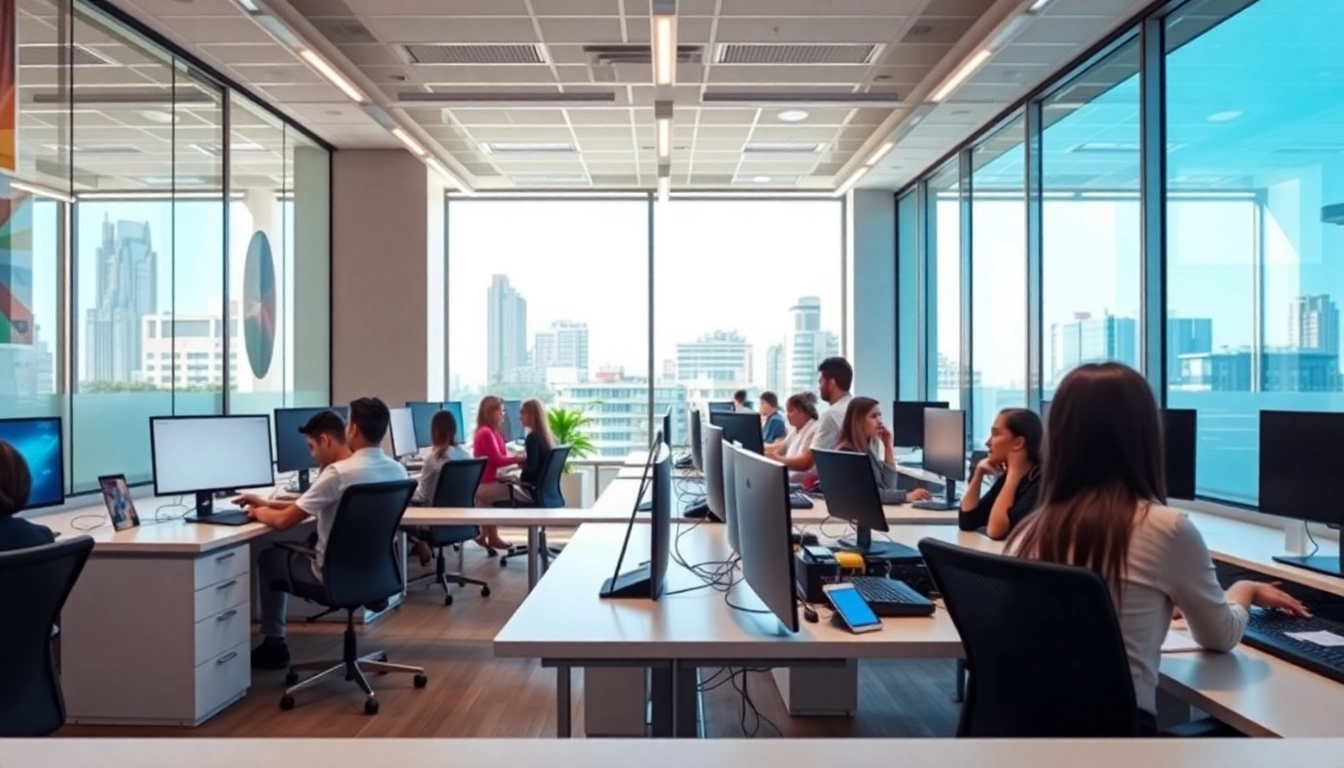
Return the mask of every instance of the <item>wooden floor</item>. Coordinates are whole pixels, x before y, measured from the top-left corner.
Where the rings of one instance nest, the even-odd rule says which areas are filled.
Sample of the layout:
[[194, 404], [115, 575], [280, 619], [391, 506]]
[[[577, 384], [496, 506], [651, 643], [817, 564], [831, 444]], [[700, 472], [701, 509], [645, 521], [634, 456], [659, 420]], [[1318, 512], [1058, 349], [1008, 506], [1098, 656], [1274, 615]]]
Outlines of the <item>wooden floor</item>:
[[[372, 624], [360, 637], [361, 651], [386, 650], [390, 661], [424, 666], [430, 681], [426, 689], [414, 690], [409, 676], [393, 675], [371, 678], [382, 705], [378, 716], [362, 714], [362, 697], [354, 686], [338, 678], [299, 695], [297, 708], [283, 713], [279, 708], [284, 672], [255, 672], [249, 695], [201, 727], [192, 729], [66, 726], [59, 736], [272, 737], [554, 737], [556, 724], [553, 670], [541, 668], [535, 660], [496, 659], [490, 644], [526, 594], [525, 564], [520, 558], [504, 569], [473, 545], [467, 545], [466, 573], [490, 581], [492, 595], [483, 599], [475, 587], [454, 588], [455, 604], [445, 608], [439, 587], [416, 585], [400, 608]], [[706, 734], [712, 737], [779, 736], [949, 737], [954, 735], [959, 706], [952, 702], [954, 663], [940, 660], [863, 662], [860, 674], [860, 711], [854, 718], [789, 718], [771, 679], [753, 672], [746, 687], [762, 720], [743, 710], [743, 697], [728, 683], [705, 692]], [[339, 657], [341, 625], [321, 623], [290, 626], [290, 648], [295, 660]], [[574, 733], [582, 734], [582, 674], [574, 675]], [[706, 669], [707, 689], [725, 676]]]

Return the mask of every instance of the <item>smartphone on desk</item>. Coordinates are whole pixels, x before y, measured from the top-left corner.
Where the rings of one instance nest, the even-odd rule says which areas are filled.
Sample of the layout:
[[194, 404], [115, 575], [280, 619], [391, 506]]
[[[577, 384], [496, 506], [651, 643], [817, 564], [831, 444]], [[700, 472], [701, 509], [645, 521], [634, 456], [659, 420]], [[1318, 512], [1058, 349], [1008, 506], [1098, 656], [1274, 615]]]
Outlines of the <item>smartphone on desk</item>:
[[851, 632], [858, 633], [877, 631], [882, 629], [882, 622], [852, 583], [824, 584], [823, 589], [836, 614]]

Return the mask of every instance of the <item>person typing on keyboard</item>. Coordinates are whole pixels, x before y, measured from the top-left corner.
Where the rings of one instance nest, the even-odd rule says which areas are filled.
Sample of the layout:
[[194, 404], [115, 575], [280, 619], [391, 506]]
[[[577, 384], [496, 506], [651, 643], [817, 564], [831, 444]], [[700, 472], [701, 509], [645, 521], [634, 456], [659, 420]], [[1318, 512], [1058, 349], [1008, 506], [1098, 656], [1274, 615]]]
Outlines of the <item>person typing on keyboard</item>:
[[[962, 499], [958, 523], [961, 530], [972, 531], [982, 528], [991, 539], [1002, 540], [1036, 508], [1041, 476], [1041, 453], [1044, 428], [1038, 415], [1031, 410], [1020, 408], [1007, 408], [997, 415], [986, 443], [989, 455], [975, 467]], [[982, 498], [980, 491], [986, 478], [994, 478], [993, 486]]]
[[932, 496], [926, 489], [918, 488], [907, 491], [899, 490], [892, 435], [883, 422], [880, 405], [876, 400], [866, 397], [855, 397], [850, 399], [842, 424], [837, 450], [868, 454], [878, 488], [880, 498], [883, 504], [903, 504], [909, 501], [927, 500]]
[[1139, 373], [1120, 363], [1085, 364], [1067, 375], [1056, 390], [1047, 424], [1039, 508], [1011, 532], [1004, 552], [1033, 559], [1088, 568], [1100, 575], [1110, 588], [1130, 666], [1143, 732], [1156, 733], [1156, 691], [1161, 650], [1175, 607], [1183, 613], [1194, 640], [1206, 650], [1228, 652], [1241, 641], [1252, 605], [1299, 615], [1308, 613], [1299, 601], [1272, 585], [1242, 580], [1224, 591], [1216, 580], [1214, 564], [1199, 531], [1182, 512], [1166, 506], [1162, 429], [1151, 388]]

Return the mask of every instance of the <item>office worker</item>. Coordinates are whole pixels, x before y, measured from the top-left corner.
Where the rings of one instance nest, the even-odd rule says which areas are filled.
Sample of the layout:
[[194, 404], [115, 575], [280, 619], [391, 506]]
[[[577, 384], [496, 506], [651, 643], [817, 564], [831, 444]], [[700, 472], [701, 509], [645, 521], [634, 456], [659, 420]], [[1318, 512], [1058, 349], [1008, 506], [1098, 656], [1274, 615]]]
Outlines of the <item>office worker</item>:
[[[344, 439], [351, 455], [327, 465], [305, 494], [295, 501], [271, 501], [248, 495], [238, 500], [252, 519], [277, 530], [289, 529], [312, 517], [317, 521], [317, 535], [310, 554], [276, 546], [263, 551], [257, 560], [260, 589], [262, 643], [252, 651], [252, 667], [262, 669], [282, 669], [289, 665], [289, 651], [285, 640], [288, 592], [269, 588], [274, 581], [315, 585], [321, 583], [324, 551], [343, 492], [354, 485], [407, 479], [406, 468], [386, 454], [382, 447], [390, 419], [388, 407], [378, 398], [362, 398], [349, 403], [349, 422]], [[329, 433], [322, 433], [316, 441], [308, 434], [310, 448], [335, 444]], [[315, 449], [314, 456], [322, 463]]]
[[519, 478], [523, 483], [535, 486], [540, 482], [542, 467], [547, 455], [555, 445], [544, 406], [537, 399], [529, 399], [522, 404], [520, 411], [520, 420], [527, 433], [525, 441], [525, 456]]
[[[780, 461], [797, 456], [801, 452], [810, 449], [818, 418], [816, 406], [817, 399], [815, 394], [810, 392], [792, 394], [786, 402], [785, 415], [790, 430], [782, 442], [765, 446], [766, 456]], [[790, 482], [803, 483], [808, 473], [804, 471], [789, 471]]]
[[[476, 497], [477, 507], [489, 507], [499, 501], [507, 501], [511, 498], [509, 485], [499, 481], [498, 474], [501, 469], [523, 463], [525, 458], [508, 454], [500, 429], [505, 418], [502, 399], [492, 395], [482, 399], [478, 407], [476, 432], [473, 441], [473, 455], [478, 458], [485, 458], [487, 463]], [[481, 526], [482, 536], [475, 541], [484, 548], [509, 551], [511, 545], [499, 537], [498, 526]]]
[[764, 445], [771, 445], [784, 439], [787, 433], [787, 429], [784, 416], [779, 412], [779, 402], [775, 393], [767, 391], [762, 393], [759, 398], [759, 409], [762, 420], [762, 437]]
[[[1002, 540], [1036, 508], [1042, 468], [1041, 452], [1044, 428], [1038, 415], [1033, 411], [1021, 408], [1010, 408], [1001, 410], [993, 424], [986, 445], [989, 455], [975, 466], [962, 501], [958, 523], [961, 529], [971, 531], [984, 528], [986, 535], [995, 540]], [[984, 481], [993, 477], [992, 488], [982, 496], [981, 492]]]
[[1220, 587], [1206, 543], [1185, 514], [1166, 506], [1163, 448], [1159, 416], [1151, 390], [1141, 375], [1120, 363], [1085, 364], [1067, 375], [1057, 389], [1048, 418], [1039, 508], [1010, 534], [1006, 551], [1030, 558], [1085, 567], [1097, 572], [1110, 587], [1130, 664], [1141, 724], [1146, 732], [1155, 732], [1155, 697], [1161, 648], [1176, 607], [1183, 613], [1195, 641], [1208, 650], [1228, 652], [1240, 642], [1252, 605], [1306, 615], [1301, 603], [1272, 585], [1242, 580], [1225, 591]]
[[[457, 418], [449, 411], [438, 411], [432, 418], [430, 427], [431, 439], [431, 449], [425, 457], [411, 504], [415, 506], [427, 506], [432, 502], [444, 464], [449, 461], [468, 460], [472, 455], [459, 445]], [[408, 531], [412, 549], [417, 555], [422, 566], [427, 566], [432, 560], [432, 551], [429, 542], [429, 527], [416, 527]]]
[[8, 551], [50, 544], [55, 541], [55, 535], [49, 528], [27, 521], [16, 516], [28, 505], [32, 482], [31, 472], [24, 456], [7, 441], [0, 440], [0, 551]]
[[828, 403], [828, 408], [818, 419], [811, 443], [793, 456], [778, 459], [793, 472], [803, 472], [812, 478], [814, 465], [812, 448], [827, 450], [835, 449], [851, 398], [850, 390], [853, 380], [853, 370], [848, 361], [837, 356], [825, 359], [818, 367], [818, 388], [821, 398]]
[[907, 491], [899, 489], [892, 435], [883, 422], [880, 404], [872, 398], [859, 397], [850, 399], [836, 447], [839, 450], [866, 454], [870, 460], [882, 504], [897, 504], [928, 499], [932, 496], [926, 489], [918, 488]]

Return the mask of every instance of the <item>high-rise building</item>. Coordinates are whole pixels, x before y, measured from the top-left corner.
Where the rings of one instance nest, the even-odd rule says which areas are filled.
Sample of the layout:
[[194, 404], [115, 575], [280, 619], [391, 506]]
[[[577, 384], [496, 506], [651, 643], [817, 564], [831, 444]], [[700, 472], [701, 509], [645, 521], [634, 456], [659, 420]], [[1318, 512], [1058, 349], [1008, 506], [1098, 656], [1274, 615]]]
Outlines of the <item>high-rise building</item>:
[[548, 330], [539, 332], [535, 335], [531, 360], [532, 366], [544, 374], [547, 369], [558, 368], [573, 369], [577, 374], [577, 381], [586, 381], [589, 375], [589, 331], [587, 322], [561, 320], [552, 322]]
[[[217, 307], [214, 313], [189, 315], [168, 313], [154, 314], [143, 318], [141, 342], [143, 357], [137, 378], [162, 389], [175, 388], [219, 389], [223, 386], [226, 363], [223, 350], [224, 322]], [[255, 391], [258, 382], [250, 375], [239, 377], [237, 363], [240, 353], [245, 354], [238, 344], [240, 316], [237, 302], [230, 302], [230, 321], [234, 328], [227, 363], [232, 389], [241, 392]]]
[[1311, 295], [1298, 297], [1291, 302], [1289, 321], [1289, 346], [1300, 350], [1321, 352], [1338, 355], [1340, 351], [1340, 316], [1337, 304], [1328, 295]]
[[102, 228], [102, 244], [96, 249], [97, 267], [94, 305], [86, 315], [86, 334], [82, 342], [86, 355], [82, 381], [128, 381], [138, 371], [142, 358], [141, 331], [144, 318], [157, 312], [157, 255], [153, 248], [149, 224], [145, 222], [118, 221], [115, 225], [105, 217]]
[[1051, 325], [1051, 346], [1053, 353], [1053, 381], [1057, 382], [1068, 372], [1082, 364], [1091, 362], [1116, 361], [1134, 367], [1138, 367], [1138, 325], [1134, 318], [1117, 317], [1108, 314], [1098, 318], [1084, 312], [1075, 314], [1071, 321]]
[[[553, 406], [585, 411], [591, 421], [585, 434], [594, 444], [594, 458], [623, 458], [633, 451], [647, 449], [652, 439], [651, 420], [648, 408], [649, 384], [646, 377], [625, 377], [622, 371], [600, 371], [591, 382], [559, 385]], [[686, 390], [678, 384], [663, 383], [653, 385], [654, 406], [652, 429], [661, 429], [660, 419], [670, 406], [672, 410], [672, 445], [686, 445], [686, 427], [688, 415]]]
[[528, 364], [527, 341], [527, 302], [512, 285], [506, 275], [494, 274], [488, 291], [487, 316], [487, 383], [510, 379], [517, 370], [526, 368]]
[[1167, 318], [1166, 357], [1167, 380], [1169, 385], [1182, 385], [1183, 379], [1181, 356], [1207, 354], [1213, 352], [1212, 320], [1207, 318]]
[[735, 331], [717, 331], [700, 336], [695, 342], [685, 342], [676, 344], [676, 381], [686, 387], [690, 401], [698, 406], [708, 401], [729, 400], [737, 389], [749, 389], [752, 384], [752, 350], [747, 340]]
[[835, 333], [821, 329], [821, 308], [819, 296], [800, 297], [790, 310], [791, 322], [786, 344], [789, 393], [817, 390], [817, 369], [821, 362], [827, 358], [839, 354], [839, 341]]
[[782, 400], [794, 393], [789, 391], [784, 391], [784, 387], [787, 380], [785, 376], [786, 367], [785, 347], [781, 344], [769, 345], [766, 351], [766, 389], [773, 392]]

